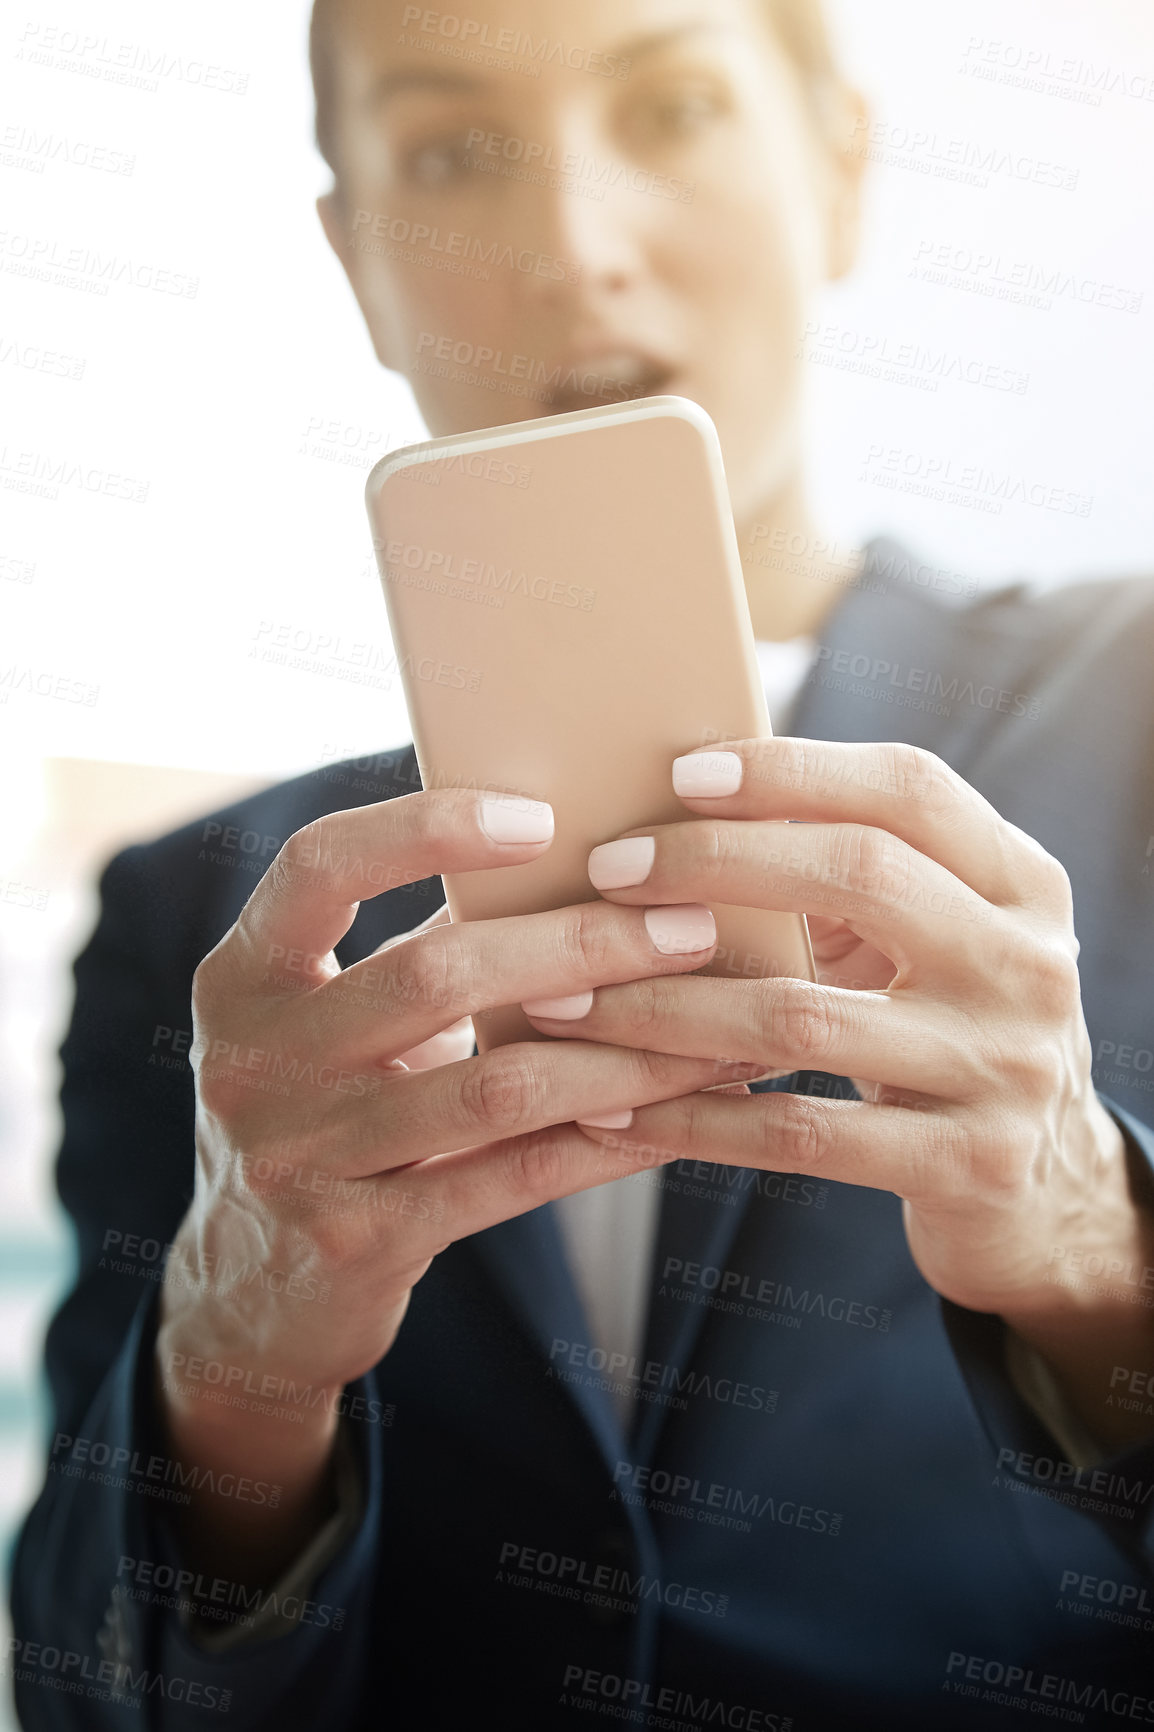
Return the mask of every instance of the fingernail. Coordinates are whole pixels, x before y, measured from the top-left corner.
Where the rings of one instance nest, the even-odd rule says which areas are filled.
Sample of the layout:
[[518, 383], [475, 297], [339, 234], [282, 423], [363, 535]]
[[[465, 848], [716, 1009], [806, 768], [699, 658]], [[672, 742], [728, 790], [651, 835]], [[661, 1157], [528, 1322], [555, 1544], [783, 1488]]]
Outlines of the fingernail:
[[655, 839], [650, 836], [623, 839], [598, 846], [591, 851], [588, 862], [588, 874], [593, 887], [599, 890], [617, 889], [639, 885], [647, 878], [653, 866], [655, 855]]
[[695, 798], [733, 795], [740, 789], [743, 775], [743, 761], [737, 753], [725, 751], [685, 754], [673, 760], [672, 775], [674, 792], [679, 796]]
[[521, 1009], [530, 1017], [572, 1020], [586, 1016], [592, 1007], [594, 994], [592, 990], [573, 995], [541, 998], [536, 1000], [522, 1001]]
[[625, 1129], [630, 1125], [633, 1117], [633, 1109], [626, 1109], [622, 1111], [593, 1115], [586, 1115], [575, 1120], [578, 1125], [614, 1130]]
[[644, 911], [644, 922], [648, 933], [656, 949], [663, 954], [672, 955], [686, 954], [711, 947], [716, 939], [716, 925], [710, 910], [699, 903], [651, 907]]
[[554, 834], [554, 818], [551, 806], [543, 802], [516, 797], [502, 798], [487, 796], [482, 799], [480, 810], [480, 823], [489, 840], [506, 844], [527, 844], [551, 840]]

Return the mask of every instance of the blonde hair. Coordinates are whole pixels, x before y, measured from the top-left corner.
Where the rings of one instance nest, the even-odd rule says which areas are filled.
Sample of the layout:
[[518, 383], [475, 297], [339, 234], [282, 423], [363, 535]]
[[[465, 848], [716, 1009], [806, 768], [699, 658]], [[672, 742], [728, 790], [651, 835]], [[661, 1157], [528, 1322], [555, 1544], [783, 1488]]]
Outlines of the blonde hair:
[[[821, 0], [762, 0], [774, 29], [801, 76], [805, 92], [819, 130], [829, 130], [835, 109], [833, 97], [842, 80], [833, 53]], [[336, 139], [336, 116], [338, 104], [338, 83], [333, 45], [343, 0], [314, 0], [309, 33], [309, 55], [315, 102], [315, 136], [318, 149], [339, 182], [339, 156]]]

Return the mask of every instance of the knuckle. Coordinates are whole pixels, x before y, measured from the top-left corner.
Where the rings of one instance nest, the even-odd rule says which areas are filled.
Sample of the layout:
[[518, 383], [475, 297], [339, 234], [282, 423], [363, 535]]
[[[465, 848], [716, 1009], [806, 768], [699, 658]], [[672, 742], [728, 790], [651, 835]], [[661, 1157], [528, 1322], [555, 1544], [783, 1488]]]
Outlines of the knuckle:
[[[363, 1259], [365, 1248], [364, 1236], [357, 1228], [357, 1223], [367, 1202], [367, 1196], [350, 1196], [346, 1209], [335, 1208], [319, 1213], [309, 1226], [308, 1237], [311, 1251], [327, 1276], [339, 1276], [353, 1271]], [[350, 1181], [350, 1192], [356, 1188]]]
[[387, 971], [388, 995], [397, 1007], [425, 1006], [440, 1010], [447, 1007], [456, 994], [468, 994], [472, 983], [472, 971], [466, 957], [455, 955], [451, 963], [443, 927], [408, 938], [387, 954], [389, 960]]
[[572, 1166], [567, 1162], [565, 1143], [555, 1135], [545, 1131], [511, 1138], [505, 1149], [505, 1181], [512, 1195], [547, 1198], [561, 1195], [571, 1188]]
[[725, 881], [733, 869], [741, 864], [743, 844], [740, 828], [731, 825], [714, 823], [704, 820], [694, 825], [693, 832], [698, 867], [706, 881]]
[[[790, 1061], [818, 1061], [826, 1057], [833, 1046], [835, 1031], [828, 1001], [821, 994], [802, 985], [795, 987], [791, 986], [782, 997], [769, 999], [763, 1024], [772, 1053]], [[811, 1063], [799, 1063], [798, 1068], [815, 1068]]]
[[629, 1082], [630, 1092], [636, 1092], [639, 1105], [650, 1095], [662, 1096], [672, 1088], [683, 1086], [688, 1067], [686, 1059], [678, 1055], [655, 1050], [635, 1049], [629, 1055], [631, 1074]]
[[779, 1112], [765, 1122], [765, 1153], [777, 1170], [812, 1174], [820, 1172], [828, 1158], [831, 1139], [828, 1125], [819, 1106], [809, 1098], [795, 1095], [780, 1095], [779, 1099], [784, 1103]]
[[192, 981], [191, 1000], [193, 1015], [202, 1023], [212, 1010], [221, 984], [222, 966], [221, 950], [226, 940], [222, 941], [204, 957], [195, 970]]
[[1080, 976], [1076, 957], [1071, 946], [1063, 941], [1037, 942], [1030, 946], [1024, 959], [1019, 980], [1027, 1002], [1047, 1016], [1062, 1017], [1080, 1002]]
[[890, 782], [900, 799], [912, 801], [934, 816], [957, 803], [957, 779], [948, 766], [933, 753], [906, 743], [893, 743], [887, 747]]
[[630, 984], [629, 991], [629, 1011], [630, 1023], [637, 1036], [658, 1036], [664, 1031], [666, 995], [659, 980], [644, 978]]
[[466, 1122], [472, 1126], [479, 1125], [498, 1138], [523, 1125], [534, 1116], [541, 1103], [541, 1085], [528, 1054], [521, 1053], [515, 1048], [502, 1048], [462, 1065], [459, 1081], [459, 1107]]
[[423, 789], [390, 804], [397, 809], [389, 815], [400, 827], [396, 845], [402, 861], [424, 861], [440, 852], [451, 842], [473, 837], [480, 839], [479, 807], [482, 796], [470, 789]]
[[1043, 873], [1044, 886], [1048, 897], [1063, 914], [1072, 916], [1073, 904], [1072, 886], [1068, 872], [1062, 863], [1047, 852], [1044, 856]]
[[608, 969], [615, 948], [605, 918], [606, 903], [591, 902], [565, 911], [560, 921], [556, 938], [558, 961], [579, 979], [596, 984]]
[[460, 798], [451, 790], [440, 791], [422, 790], [404, 798], [403, 816], [408, 839], [417, 846], [440, 840], [455, 823], [464, 824], [466, 808], [472, 808], [473, 797]]
[[295, 886], [303, 876], [311, 876], [323, 867], [328, 848], [328, 826], [322, 817], [309, 822], [291, 835], [274, 858], [269, 873], [275, 888], [287, 890]]
[[958, 1168], [966, 1192], [971, 1196], [976, 1194], [986, 1203], [1001, 1207], [1017, 1205], [1028, 1188], [1029, 1170], [1021, 1158], [1014, 1114], [1010, 1109], [1002, 1108], [988, 1110], [981, 1118], [972, 1120], [962, 1139]]
[[912, 858], [909, 850], [895, 838], [883, 831], [869, 826], [860, 826], [849, 829], [844, 844], [846, 869], [849, 887], [870, 899], [886, 905], [900, 904], [909, 893]]

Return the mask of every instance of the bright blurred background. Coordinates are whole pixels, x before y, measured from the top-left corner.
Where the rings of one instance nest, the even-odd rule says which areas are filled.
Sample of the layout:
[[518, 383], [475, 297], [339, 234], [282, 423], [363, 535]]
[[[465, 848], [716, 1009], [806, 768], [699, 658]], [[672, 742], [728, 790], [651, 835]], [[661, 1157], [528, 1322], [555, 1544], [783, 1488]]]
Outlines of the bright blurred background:
[[[388, 643], [362, 502], [364, 475], [383, 451], [423, 435], [408, 389], [379, 368], [312, 205], [327, 176], [312, 146], [304, 0], [206, 0], [179, 13], [132, 0], [105, 0], [98, 17], [78, 0], [10, 9], [0, 39], [0, 751], [5, 793], [0, 876], [0, 1541], [5, 1547], [37, 1484], [45, 1412], [37, 1367], [47, 1312], [68, 1275], [69, 1249], [52, 1193], [58, 1046], [70, 1005], [69, 963], [94, 919], [93, 874], [122, 843], [155, 835], [229, 797], [335, 757], [390, 747], [409, 737], [399, 684], [342, 679], [355, 645]], [[1026, 574], [1044, 583], [1152, 569], [1154, 522], [1148, 458], [1154, 446], [1154, 235], [1147, 190], [1154, 159], [1154, 13], [1140, 0], [836, 1], [831, 10], [846, 65], [871, 96], [877, 116], [864, 258], [852, 281], [826, 294], [810, 339], [814, 489], [827, 526], [843, 543], [886, 530], [930, 560], [990, 582]], [[1085, 517], [1011, 500], [996, 510], [930, 501], [902, 485], [879, 487], [878, 449], [899, 448], [917, 469], [936, 459], [1089, 499]], [[262, 645], [279, 628], [342, 642], [309, 672], [262, 660]], [[129, 478], [131, 499], [21, 478], [61, 461]], [[164, 69], [124, 84], [105, 74], [120, 54]], [[50, 280], [75, 249], [82, 267], [62, 281]], [[105, 282], [91, 256], [117, 264]], [[1025, 162], [1053, 165], [1035, 181]]]

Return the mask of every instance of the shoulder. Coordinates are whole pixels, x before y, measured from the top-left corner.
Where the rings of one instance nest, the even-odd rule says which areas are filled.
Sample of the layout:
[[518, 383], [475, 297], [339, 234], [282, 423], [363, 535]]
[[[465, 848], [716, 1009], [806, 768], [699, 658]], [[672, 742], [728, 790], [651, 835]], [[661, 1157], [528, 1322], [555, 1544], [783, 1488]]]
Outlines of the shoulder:
[[891, 617], [902, 614], [912, 629], [981, 658], [996, 643], [1003, 654], [1039, 672], [1061, 665], [1067, 676], [1081, 671], [1100, 674], [1103, 660], [1109, 658], [1123, 683], [1132, 678], [1148, 685], [1149, 656], [1154, 639], [1154, 575], [1077, 579], [1046, 587], [1023, 577], [985, 588], [961, 572], [922, 559], [896, 542], [881, 538], [869, 544], [862, 582]]

